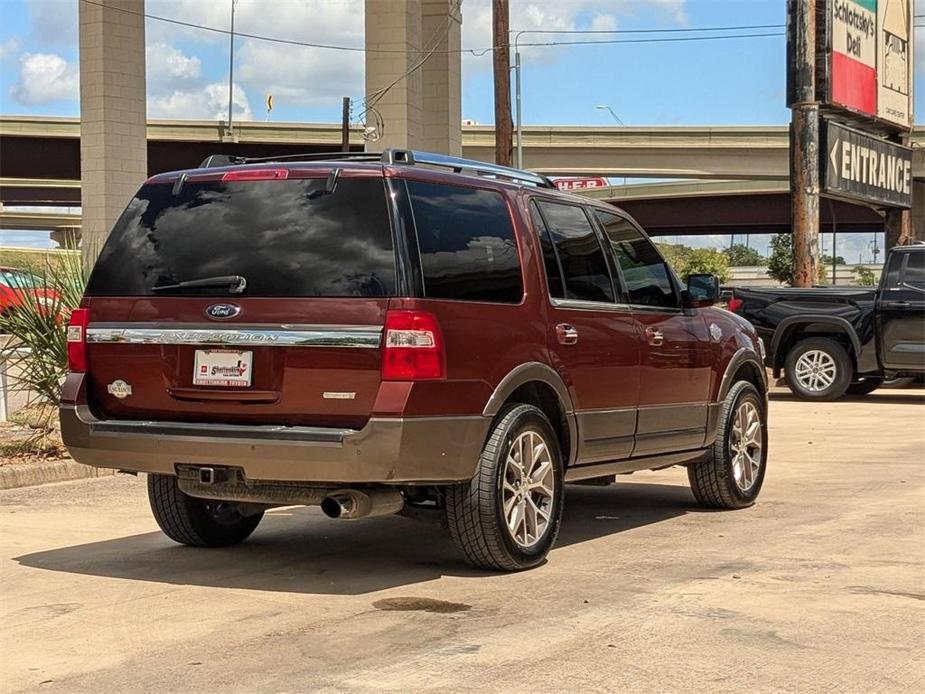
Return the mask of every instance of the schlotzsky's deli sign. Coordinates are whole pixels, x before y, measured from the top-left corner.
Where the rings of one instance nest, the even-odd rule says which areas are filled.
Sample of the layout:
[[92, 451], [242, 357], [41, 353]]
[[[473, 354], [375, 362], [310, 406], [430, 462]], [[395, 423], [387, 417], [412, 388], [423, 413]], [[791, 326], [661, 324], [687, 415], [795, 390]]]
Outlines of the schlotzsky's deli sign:
[[825, 0], [827, 20], [824, 29], [828, 60], [823, 99], [833, 105], [905, 128], [912, 127], [911, 83], [912, 79], [912, 0]]
[[820, 163], [822, 188], [827, 194], [857, 200], [908, 208], [912, 206], [912, 149], [908, 148], [829, 121], [823, 120], [822, 125], [824, 155]]

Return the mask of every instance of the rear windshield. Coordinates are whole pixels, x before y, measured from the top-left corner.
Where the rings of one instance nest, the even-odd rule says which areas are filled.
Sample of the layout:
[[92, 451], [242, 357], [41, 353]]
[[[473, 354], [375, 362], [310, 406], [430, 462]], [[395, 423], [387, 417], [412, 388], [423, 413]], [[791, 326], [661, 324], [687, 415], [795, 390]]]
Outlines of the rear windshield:
[[130, 296], [160, 296], [227, 293], [227, 288], [153, 289], [196, 279], [237, 275], [246, 278], [245, 296], [282, 297], [382, 297], [395, 295], [396, 281], [395, 260], [386, 194], [383, 179], [340, 179], [333, 194], [324, 193], [326, 179], [186, 183], [175, 195], [172, 183], [144, 185], [116, 224], [96, 264], [87, 289], [87, 295]]

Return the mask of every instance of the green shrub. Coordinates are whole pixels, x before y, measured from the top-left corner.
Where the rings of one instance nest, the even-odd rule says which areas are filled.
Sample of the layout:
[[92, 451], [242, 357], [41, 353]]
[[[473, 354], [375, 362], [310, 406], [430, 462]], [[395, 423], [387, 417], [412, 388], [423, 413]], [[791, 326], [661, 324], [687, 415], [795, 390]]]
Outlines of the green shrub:
[[12, 388], [30, 392], [35, 403], [54, 406], [59, 403], [62, 383], [67, 371], [66, 327], [71, 311], [79, 305], [84, 289], [86, 277], [80, 255], [75, 253], [55, 254], [54, 260], [46, 259], [44, 263], [20, 268], [33, 276], [32, 282], [40, 288], [36, 292], [25, 286], [15, 289], [19, 305], [7, 309], [0, 317], [0, 331], [7, 340], [0, 349], [0, 357], [5, 361], [9, 382]]

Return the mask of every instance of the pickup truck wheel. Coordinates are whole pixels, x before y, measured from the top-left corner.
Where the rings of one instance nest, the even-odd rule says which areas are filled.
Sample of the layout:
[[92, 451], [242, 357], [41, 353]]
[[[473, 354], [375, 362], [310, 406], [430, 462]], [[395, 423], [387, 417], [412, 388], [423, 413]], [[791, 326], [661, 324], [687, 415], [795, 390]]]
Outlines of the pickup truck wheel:
[[849, 385], [846, 392], [850, 395], [867, 395], [883, 385], [883, 379], [878, 377], [864, 377], [864, 378]]
[[787, 356], [785, 364], [785, 375], [790, 389], [797, 397], [807, 400], [828, 401], [837, 399], [844, 395], [852, 380], [854, 370], [849, 356], [844, 347], [833, 339], [819, 337], [802, 340], [793, 347]]
[[469, 482], [449, 487], [446, 492], [446, 514], [451, 537], [470, 563], [481, 568], [512, 571], [530, 568], [542, 562], [555, 540], [560, 526], [563, 502], [563, 466], [556, 435], [546, 416], [537, 407], [520, 404], [502, 411], [493, 427], [483, 450], [475, 477]]
[[150, 505], [157, 524], [168, 537], [178, 543], [198, 547], [219, 547], [237, 544], [247, 538], [256, 528], [263, 516], [262, 512], [246, 516], [241, 514], [234, 503], [195, 498], [185, 494], [179, 489], [176, 476], [149, 474], [147, 482]]
[[723, 403], [718, 424], [717, 436], [707, 460], [688, 466], [688, 478], [693, 493], [699, 504], [707, 508], [730, 509], [744, 508], [754, 503], [760, 491], [765, 474], [767, 455], [766, 413], [764, 401], [752, 383], [741, 381], [734, 384]]

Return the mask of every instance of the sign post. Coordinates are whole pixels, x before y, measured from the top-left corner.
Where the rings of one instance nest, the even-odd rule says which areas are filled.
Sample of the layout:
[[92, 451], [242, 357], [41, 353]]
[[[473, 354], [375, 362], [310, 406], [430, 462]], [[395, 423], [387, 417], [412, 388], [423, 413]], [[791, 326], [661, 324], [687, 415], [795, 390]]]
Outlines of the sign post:
[[816, 0], [788, 0], [788, 89], [792, 114], [790, 133], [791, 143], [790, 171], [791, 191], [791, 227], [793, 238], [793, 284], [797, 287], [810, 287], [816, 281], [819, 258], [819, 104], [816, 98]]

